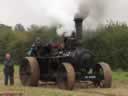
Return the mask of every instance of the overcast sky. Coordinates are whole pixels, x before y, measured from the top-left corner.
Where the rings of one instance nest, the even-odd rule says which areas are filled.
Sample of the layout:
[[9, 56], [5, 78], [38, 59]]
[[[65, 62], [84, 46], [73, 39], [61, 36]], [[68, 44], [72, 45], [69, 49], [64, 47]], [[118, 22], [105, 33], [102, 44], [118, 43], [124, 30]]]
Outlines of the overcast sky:
[[[61, 23], [68, 27], [71, 26], [70, 28], [72, 28], [73, 24], [73, 18], [74, 14], [78, 11], [79, 3], [80, 0], [0, 0], [0, 23], [1, 23], [7, 24], [13, 26], [17, 23], [20, 23], [26, 26], [28, 26], [32, 24], [47, 25], [54, 23]], [[128, 0], [100, 0], [98, 1], [102, 1], [101, 5], [97, 5], [100, 6], [102, 5], [102, 9], [104, 5], [104, 16], [102, 13], [102, 20], [107, 20], [122, 21], [128, 23]], [[93, 17], [89, 19], [91, 20], [86, 20], [90, 23], [88, 26], [92, 24], [92, 23], [96, 23], [94, 19], [93, 21]], [[101, 14], [99, 13], [97, 14], [100, 14], [96, 16], [98, 16]], [[90, 1], [94, 1], [96, 0], [92, 0]], [[93, 12], [93, 9], [92, 10]]]

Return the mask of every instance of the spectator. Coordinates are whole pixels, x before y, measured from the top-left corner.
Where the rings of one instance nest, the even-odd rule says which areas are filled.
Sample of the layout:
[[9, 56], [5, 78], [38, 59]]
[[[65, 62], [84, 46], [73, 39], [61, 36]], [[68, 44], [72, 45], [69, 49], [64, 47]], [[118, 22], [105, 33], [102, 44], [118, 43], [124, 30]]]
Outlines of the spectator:
[[12, 61], [11, 54], [10, 53], [6, 53], [4, 63], [4, 84], [7, 85], [8, 85], [8, 81], [10, 81], [10, 85], [13, 85], [14, 83], [14, 65]]

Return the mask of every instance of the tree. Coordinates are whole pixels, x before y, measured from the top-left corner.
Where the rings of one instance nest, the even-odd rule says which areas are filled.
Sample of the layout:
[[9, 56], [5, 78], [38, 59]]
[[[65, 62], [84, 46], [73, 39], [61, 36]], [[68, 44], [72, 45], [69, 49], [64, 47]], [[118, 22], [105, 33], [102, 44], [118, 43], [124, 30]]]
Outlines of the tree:
[[25, 29], [23, 25], [21, 24], [16, 24], [15, 27], [14, 31], [15, 30], [17, 32], [25, 32]]
[[35, 32], [41, 28], [37, 25], [35, 24], [33, 24], [27, 29], [29, 33], [30, 32]]
[[0, 25], [0, 32], [12, 32], [12, 27], [7, 25], [1, 24]]

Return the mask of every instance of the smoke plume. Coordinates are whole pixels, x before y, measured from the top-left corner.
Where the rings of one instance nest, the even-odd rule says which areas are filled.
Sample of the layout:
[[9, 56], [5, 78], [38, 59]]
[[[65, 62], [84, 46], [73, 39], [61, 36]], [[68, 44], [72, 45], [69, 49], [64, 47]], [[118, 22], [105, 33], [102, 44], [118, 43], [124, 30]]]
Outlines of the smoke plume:
[[82, 17], [85, 17], [84, 25], [84, 29], [96, 29], [97, 27], [98, 26], [102, 24], [104, 20], [104, 18], [106, 11], [107, 2], [104, 0], [79, 0], [79, 4], [78, 7], [79, 5], [78, 9], [78, 13], [80, 13]]

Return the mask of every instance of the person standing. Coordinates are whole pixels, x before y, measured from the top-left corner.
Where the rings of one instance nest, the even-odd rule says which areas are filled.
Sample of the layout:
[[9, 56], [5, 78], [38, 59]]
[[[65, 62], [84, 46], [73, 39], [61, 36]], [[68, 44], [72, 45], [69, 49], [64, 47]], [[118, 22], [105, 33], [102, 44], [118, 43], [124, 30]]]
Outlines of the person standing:
[[14, 83], [14, 65], [12, 61], [11, 54], [10, 53], [6, 53], [4, 63], [4, 84], [7, 85], [8, 85], [8, 81], [10, 81], [10, 85], [13, 85]]

